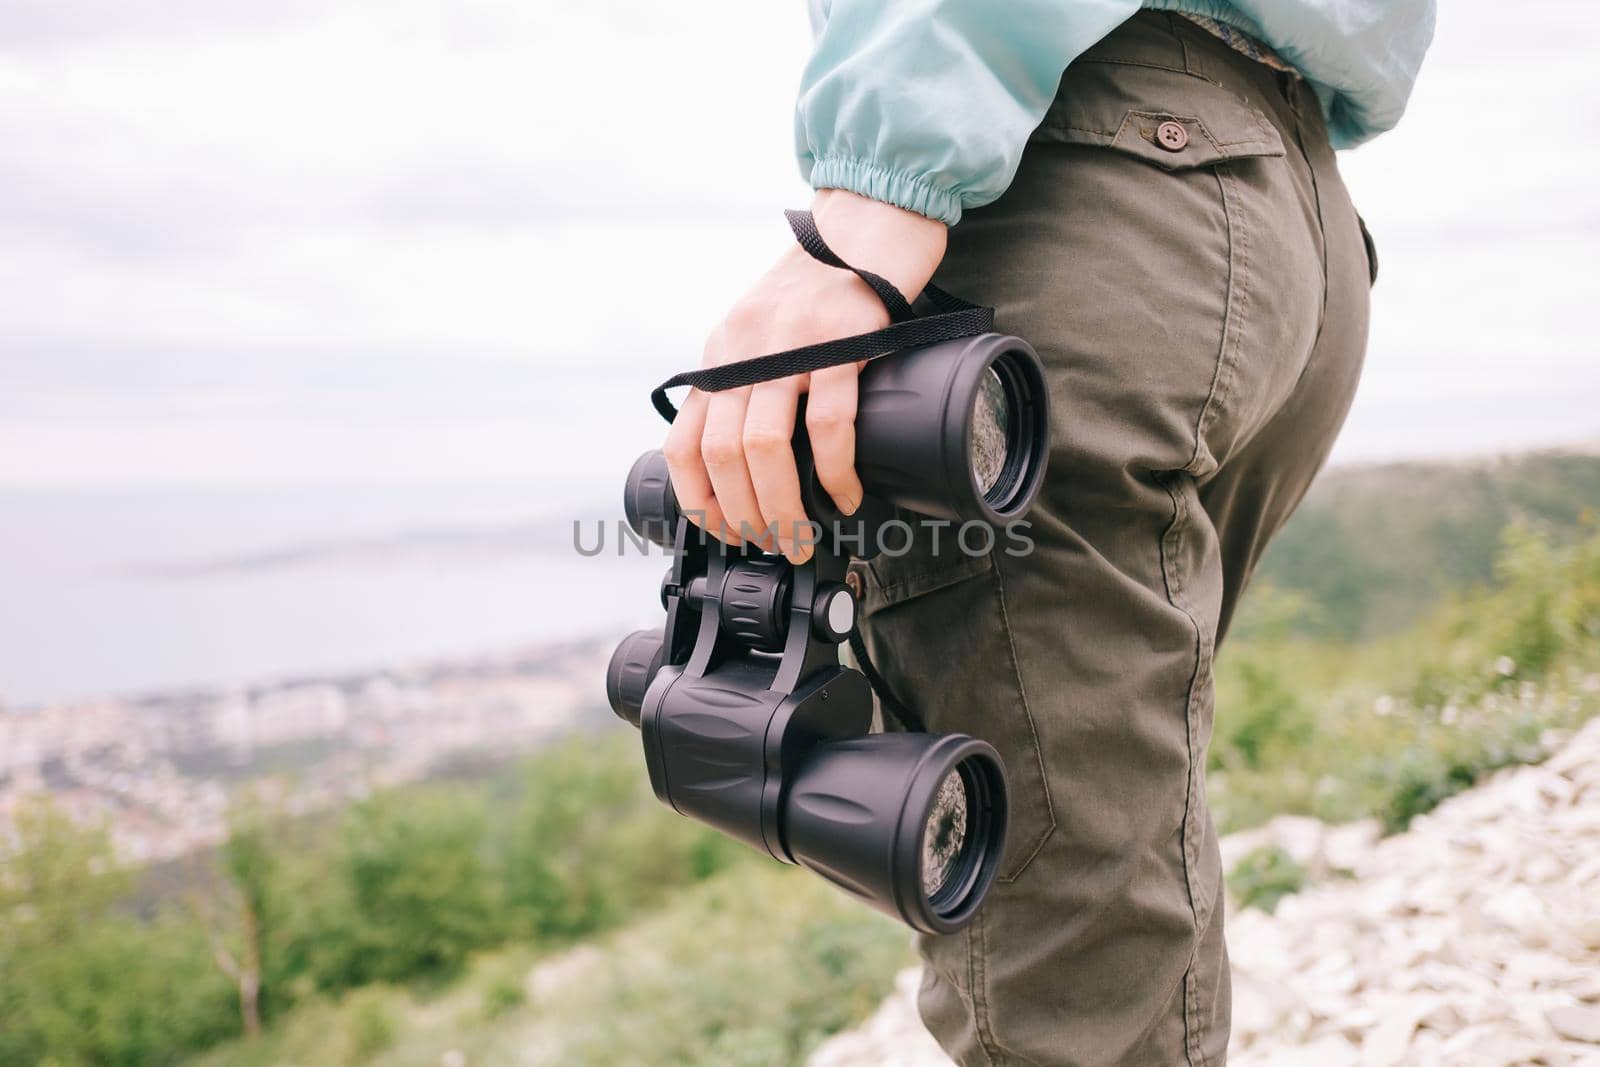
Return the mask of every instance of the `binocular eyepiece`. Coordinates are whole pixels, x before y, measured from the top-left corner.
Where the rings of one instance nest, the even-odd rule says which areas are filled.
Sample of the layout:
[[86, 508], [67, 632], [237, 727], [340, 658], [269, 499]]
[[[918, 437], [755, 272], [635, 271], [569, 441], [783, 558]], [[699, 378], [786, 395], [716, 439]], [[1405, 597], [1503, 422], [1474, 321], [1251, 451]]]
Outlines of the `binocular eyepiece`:
[[[1006, 781], [1000, 757], [988, 743], [962, 734], [871, 733], [874, 696], [865, 675], [839, 662], [838, 649], [856, 630], [856, 595], [844, 581], [849, 555], [870, 556], [877, 541], [868, 528], [846, 536], [838, 526], [845, 521], [815, 479], [802, 430], [794, 439], [804, 506], [823, 531], [813, 558], [800, 566], [747, 545], [733, 548], [706, 536], [681, 514], [661, 453], [645, 453], [627, 475], [625, 519], [636, 534], [671, 550], [672, 562], [661, 589], [667, 625], [626, 637], [608, 665], [606, 688], [613, 711], [640, 729], [652, 786], [663, 803], [786, 862], [801, 864], [873, 906], [925, 933], [954, 933], [975, 915], [999, 867], [1007, 819]], [[1023, 340], [991, 333], [906, 351], [870, 362], [859, 377], [856, 468], [869, 498], [850, 520], [869, 528], [905, 513], [1000, 526], [1022, 518], [1038, 492], [1047, 456], [1048, 400], [1039, 358]]]
[[[1022, 518], [1031, 506], [1045, 473], [1048, 450], [1048, 397], [1040, 361], [1030, 346], [1020, 339], [991, 333], [912, 350], [869, 362], [858, 378], [855, 467], [867, 495], [863, 505], [847, 521], [813, 476], [804, 432], [797, 432], [794, 444], [801, 474], [802, 504], [823, 535], [853, 530], [851, 554], [866, 557], [875, 552], [875, 527], [895, 517], [896, 509], [926, 517], [1003, 527]], [[669, 549], [679, 513], [663, 457], [653, 451], [641, 456], [629, 473], [624, 498], [626, 520], [637, 534]]]

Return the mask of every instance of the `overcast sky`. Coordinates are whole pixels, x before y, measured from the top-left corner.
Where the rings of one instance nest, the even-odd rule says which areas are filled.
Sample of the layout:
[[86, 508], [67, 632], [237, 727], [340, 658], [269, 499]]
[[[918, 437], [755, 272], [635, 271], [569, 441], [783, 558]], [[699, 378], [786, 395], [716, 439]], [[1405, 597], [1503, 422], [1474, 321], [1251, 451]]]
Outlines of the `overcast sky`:
[[[305, 481], [595, 477], [659, 436], [643, 397], [654, 380], [691, 364], [714, 316], [788, 239], [778, 209], [805, 202], [792, 158], [790, 108], [808, 37], [802, 3], [406, 0], [7, 0], [0, 18], [0, 485], [226, 484]], [[1600, 53], [1600, 13], [1585, 1], [1444, 0], [1436, 49], [1402, 129], [1346, 158], [1347, 179], [1383, 254], [1369, 377], [1351, 424], [1346, 457], [1468, 451], [1600, 435], [1593, 302], [1600, 150], [1587, 134], [1600, 120], [1592, 57]]]

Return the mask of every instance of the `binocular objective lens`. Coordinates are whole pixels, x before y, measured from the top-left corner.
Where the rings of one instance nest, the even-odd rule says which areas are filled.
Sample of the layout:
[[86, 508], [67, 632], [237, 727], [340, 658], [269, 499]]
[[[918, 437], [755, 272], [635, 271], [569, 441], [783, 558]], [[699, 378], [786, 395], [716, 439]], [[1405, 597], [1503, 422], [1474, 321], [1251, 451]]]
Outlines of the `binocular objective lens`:
[[969, 450], [969, 461], [980, 493], [987, 495], [994, 489], [1006, 467], [1011, 439], [1011, 399], [998, 373], [991, 366], [985, 373], [973, 403]]
[[959, 769], [951, 769], [941, 783], [924, 826], [922, 858], [922, 889], [929, 898], [935, 898], [948, 885], [961, 866], [968, 834], [968, 806], [967, 785]]

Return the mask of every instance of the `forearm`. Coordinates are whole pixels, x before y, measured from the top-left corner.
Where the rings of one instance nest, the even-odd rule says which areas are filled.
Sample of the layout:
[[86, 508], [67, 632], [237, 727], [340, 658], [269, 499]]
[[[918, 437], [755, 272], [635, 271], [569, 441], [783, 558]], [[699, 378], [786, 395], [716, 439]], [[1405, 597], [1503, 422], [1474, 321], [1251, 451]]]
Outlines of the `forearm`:
[[[816, 192], [812, 205], [813, 215], [824, 241], [847, 263], [883, 276], [909, 299], [915, 299], [931, 278], [946, 251], [947, 225], [916, 213], [844, 190], [829, 189]], [[811, 259], [798, 245], [787, 254], [800, 260]]]

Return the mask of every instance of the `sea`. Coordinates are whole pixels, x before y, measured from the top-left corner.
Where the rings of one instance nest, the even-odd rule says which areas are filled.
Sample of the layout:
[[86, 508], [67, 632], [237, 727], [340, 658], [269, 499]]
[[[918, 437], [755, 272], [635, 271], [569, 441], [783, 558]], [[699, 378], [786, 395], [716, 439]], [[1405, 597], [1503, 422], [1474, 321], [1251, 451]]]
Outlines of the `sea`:
[[531, 486], [514, 484], [7, 490], [0, 498], [0, 697], [6, 707], [197, 686], [311, 676], [502, 651], [545, 641], [619, 635], [631, 628], [660, 624], [659, 584], [668, 560], [618, 540], [617, 509], [596, 505], [556, 515], [525, 506]]

